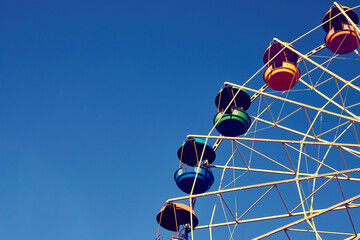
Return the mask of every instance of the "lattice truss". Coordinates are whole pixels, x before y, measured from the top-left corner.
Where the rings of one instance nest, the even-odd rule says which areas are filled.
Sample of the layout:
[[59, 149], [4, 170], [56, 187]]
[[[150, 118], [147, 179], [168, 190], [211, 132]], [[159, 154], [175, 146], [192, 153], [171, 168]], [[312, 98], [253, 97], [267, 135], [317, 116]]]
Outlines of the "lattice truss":
[[[302, 75], [295, 89], [283, 92], [274, 91], [262, 85], [262, 68], [243, 85], [229, 84], [246, 90], [252, 98], [252, 104], [248, 111], [252, 119], [251, 127], [246, 134], [240, 137], [224, 137], [217, 135], [213, 128], [207, 136], [199, 135], [190, 135], [190, 137], [198, 137], [215, 142], [217, 160], [211, 165], [216, 181], [210, 192], [167, 200], [170, 202], [190, 199], [192, 207], [196, 198], [196, 211], [201, 223], [192, 235], [195, 240], [198, 229], [202, 238], [221, 239], [360, 239], [360, 145], [359, 141], [360, 127], [360, 75], [352, 75], [354, 68], [360, 70], [358, 50], [343, 57], [333, 54], [322, 45], [307, 54], [298, 53], [300, 57], [298, 64]], [[274, 40], [289, 46], [278, 39]], [[297, 42], [292, 42], [293, 47]]]

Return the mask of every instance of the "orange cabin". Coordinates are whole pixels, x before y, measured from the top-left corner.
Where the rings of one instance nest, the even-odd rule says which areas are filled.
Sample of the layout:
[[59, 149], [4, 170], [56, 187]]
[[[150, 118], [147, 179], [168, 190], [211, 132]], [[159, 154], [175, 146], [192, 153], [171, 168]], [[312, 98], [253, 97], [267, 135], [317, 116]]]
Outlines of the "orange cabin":
[[267, 68], [263, 74], [263, 78], [266, 84], [271, 88], [277, 91], [285, 91], [290, 89], [294, 87], [297, 83], [301, 75], [299, 68], [297, 66], [298, 54], [285, 47], [280, 43], [276, 42], [271, 44], [267, 49], [264, 54], [263, 59], [264, 64], [266, 64]]
[[159, 212], [156, 217], [157, 222], [161, 225], [160, 226], [168, 230], [175, 232], [179, 232], [181, 226], [188, 225], [190, 224], [192, 219], [193, 227], [195, 228], [198, 224], [198, 219], [194, 211], [187, 205], [180, 203], [166, 203]]
[[[330, 10], [326, 13], [322, 21], [323, 25], [323, 28], [327, 33], [325, 37], [325, 43], [329, 50], [337, 54], [346, 54], [351, 52], [358, 48], [359, 44], [359, 38], [356, 33], [356, 31], [345, 16], [341, 12], [336, 6], [332, 6]], [[345, 12], [347, 16], [351, 19], [354, 24], [358, 24], [359, 19], [356, 13], [348, 7], [342, 6], [342, 8]]]

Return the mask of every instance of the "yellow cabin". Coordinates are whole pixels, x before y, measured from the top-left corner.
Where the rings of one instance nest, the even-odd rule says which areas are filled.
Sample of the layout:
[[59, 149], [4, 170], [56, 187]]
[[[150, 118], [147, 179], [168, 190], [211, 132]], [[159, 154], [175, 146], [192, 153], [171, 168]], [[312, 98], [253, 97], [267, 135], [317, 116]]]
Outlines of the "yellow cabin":
[[294, 87], [297, 83], [301, 75], [299, 68], [297, 66], [298, 54], [292, 51], [281, 44], [277, 42], [273, 42], [266, 50], [263, 57], [263, 61], [267, 68], [263, 74], [263, 78], [266, 84], [271, 88], [278, 91], [285, 91], [290, 89]]

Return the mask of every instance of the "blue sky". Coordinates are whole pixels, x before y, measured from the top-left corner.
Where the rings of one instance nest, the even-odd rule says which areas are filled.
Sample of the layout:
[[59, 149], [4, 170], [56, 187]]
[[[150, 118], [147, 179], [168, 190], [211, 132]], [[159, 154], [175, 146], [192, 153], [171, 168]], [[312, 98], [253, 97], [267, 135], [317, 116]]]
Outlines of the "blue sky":
[[[16, 0], [0, 2], [0, 113], [0, 238], [8, 240], [29, 239], [78, 240], [155, 238], [157, 231], [156, 214], [167, 199], [182, 195], [173, 181], [173, 175], [178, 166], [177, 150], [188, 133], [207, 134], [212, 126], [212, 119], [216, 112], [214, 99], [224, 81], [241, 84], [262, 66], [262, 56], [273, 36], [288, 42], [321, 23], [322, 18], [331, 5], [331, 1], [238, 1], [176, 1], [172, 0], [70, 1], [30, 1]], [[318, 32], [319, 42], [300, 45], [305, 52], [321, 44], [325, 33]], [[355, 1], [343, 1], [342, 5], [353, 6]]]

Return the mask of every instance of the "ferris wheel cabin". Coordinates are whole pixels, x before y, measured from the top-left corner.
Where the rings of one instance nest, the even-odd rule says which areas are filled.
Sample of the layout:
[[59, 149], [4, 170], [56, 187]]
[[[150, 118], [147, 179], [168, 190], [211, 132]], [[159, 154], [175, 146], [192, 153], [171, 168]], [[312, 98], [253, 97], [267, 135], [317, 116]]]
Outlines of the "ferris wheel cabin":
[[203, 150], [204, 150], [202, 161], [207, 161], [208, 164], [210, 164], [214, 161], [216, 156], [215, 152], [211, 146], [207, 142], [205, 145], [205, 141], [201, 139], [195, 138], [187, 138], [182, 145], [178, 150], [177, 154], [180, 161], [185, 164], [191, 166], [196, 166], [200, 160]]
[[[214, 181], [214, 177], [210, 169], [204, 166], [200, 166], [202, 167], [195, 167], [192, 171], [188, 172], [182, 168], [180, 168], [176, 171], [174, 175], [174, 179], [178, 187], [184, 192], [188, 194], [190, 194], [192, 189], [194, 185], [193, 193], [194, 194], [199, 194], [204, 193], [209, 190], [212, 185]], [[194, 184], [194, 180], [195, 182], [195, 186]]]
[[233, 108], [230, 114], [221, 111], [216, 114], [213, 121], [218, 132], [223, 135], [229, 137], [234, 137], [245, 134], [248, 130], [250, 128], [251, 122], [250, 116], [244, 111], [238, 108]]
[[[181, 163], [186, 164], [180, 166], [180, 168], [176, 171], [174, 175], [174, 179], [178, 187], [184, 192], [190, 194], [194, 184], [193, 194], [197, 194], [207, 192], [212, 185], [214, 181], [214, 177], [211, 171], [207, 166], [213, 162], [214, 162], [216, 156], [215, 152], [211, 146], [203, 140], [198, 138], [187, 138], [182, 145], [178, 150], [177, 154], [179, 159]], [[200, 167], [195, 167], [192, 171], [188, 171], [188, 165], [193, 167], [199, 165], [200, 163]]]
[[[327, 34], [326, 33], [325, 39], [325, 43], [329, 50], [337, 54], [346, 54], [351, 52], [358, 48], [359, 44], [359, 37], [357, 36], [355, 28], [351, 24], [347, 18], [341, 12], [336, 6], [332, 6], [330, 10], [326, 13], [322, 20], [323, 28]], [[359, 19], [357, 15], [353, 10], [346, 6], [342, 6], [342, 8], [354, 24], [359, 24]]]
[[215, 99], [215, 103], [219, 111], [223, 111], [227, 108], [226, 112], [227, 114], [231, 114], [232, 108], [240, 108], [246, 111], [249, 107], [251, 103], [250, 97], [245, 90], [241, 89], [240, 88], [228, 85], [225, 85], [219, 92], [216, 97]]
[[263, 56], [263, 61], [267, 68], [263, 74], [263, 78], [268, 87], [277, 91], [285, 91], [290, 89], [294, 87], [297, 83], [300, 77], [300, 71], [297, 65], [298, 55], [294, 52], [284, 46], [280, 43], [276, 42], [271, 44], [266, 50]]
[[185, 225], [191, 225], [191, 215], [192, 217], [193, 228], [195, 228], [198, 224], [198, 219], [194, 211], [190, 209], [190, 207], [184, 204], [180, 203], [168, 203], [163, 206], [159, 212], [156, 217], [156, 219], [160, 226], [170, 231], [177, 232], [175, 233], [180, 233], [181, 229], [185, 227]]

